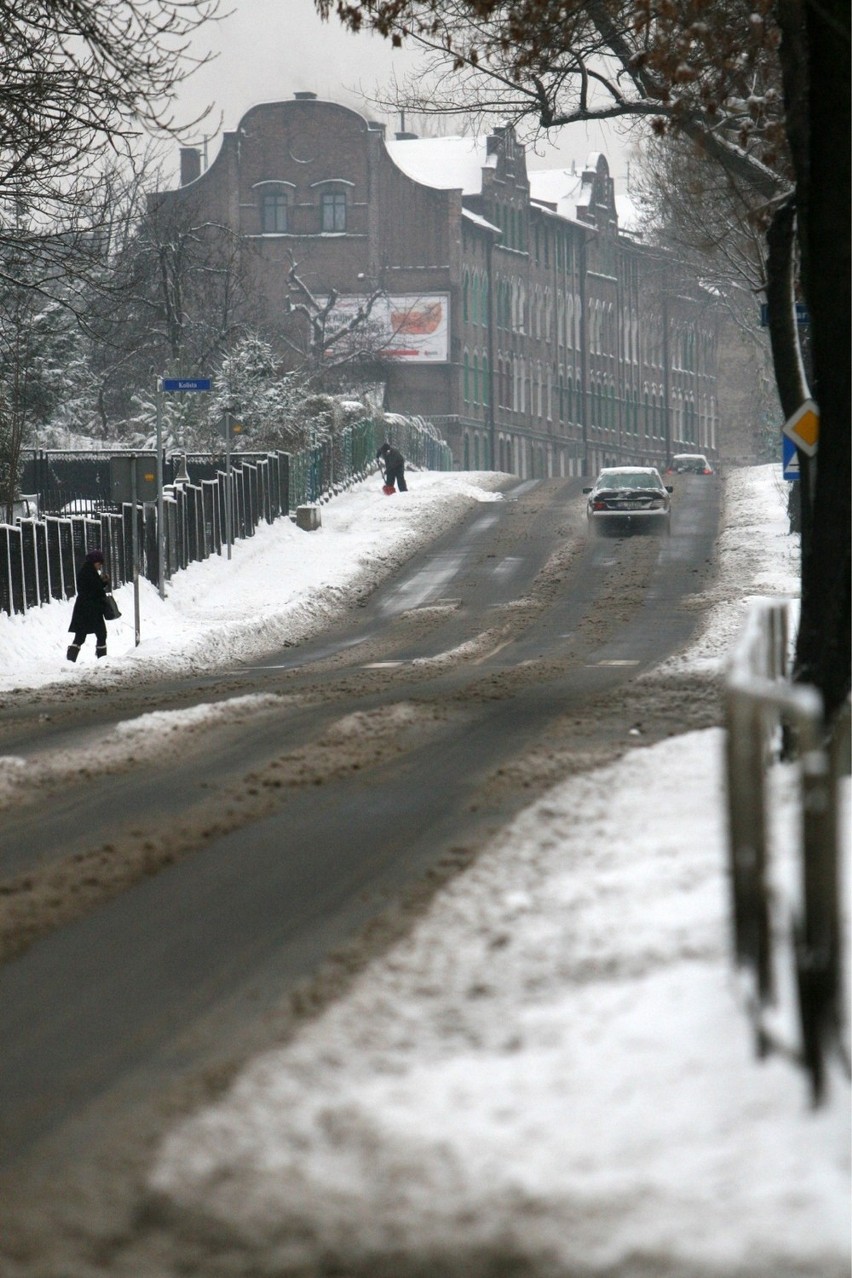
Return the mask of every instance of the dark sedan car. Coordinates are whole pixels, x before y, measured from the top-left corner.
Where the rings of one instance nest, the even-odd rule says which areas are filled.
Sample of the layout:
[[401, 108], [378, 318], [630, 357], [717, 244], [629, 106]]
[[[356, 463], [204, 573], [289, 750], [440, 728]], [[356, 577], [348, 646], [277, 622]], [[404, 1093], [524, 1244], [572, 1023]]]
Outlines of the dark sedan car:
[[658, 471], [651, 467], [619, 467], [602, 469], [594, 485], [583, 490], [588, 495], [587, 512], [589, 528], [595, 532], [611, 531], [621, 535], [640, 531], [669, 532], [671, 512], [670, 496], [672, 488], [665, 485]]

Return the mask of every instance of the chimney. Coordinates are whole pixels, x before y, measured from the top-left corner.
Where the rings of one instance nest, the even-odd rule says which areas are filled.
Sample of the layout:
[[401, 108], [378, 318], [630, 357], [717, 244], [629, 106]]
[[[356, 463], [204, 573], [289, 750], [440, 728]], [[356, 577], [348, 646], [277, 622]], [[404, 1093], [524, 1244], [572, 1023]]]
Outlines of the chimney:
[[418, 135], [415, 133], [407, 131], [399, 131], [395, 133], [395, 139], [401, 141], [414, 140], [418, 140]]
[[184, 186], [198, 179], [201, 174], [201, 152], [199, 148], [193, 147], [180, 147], [180, 185]]
[[317, 99], [317, 93], [310, 91], [296, 91], [293, 96], [295, 100], [304, 101], [312, 101]]

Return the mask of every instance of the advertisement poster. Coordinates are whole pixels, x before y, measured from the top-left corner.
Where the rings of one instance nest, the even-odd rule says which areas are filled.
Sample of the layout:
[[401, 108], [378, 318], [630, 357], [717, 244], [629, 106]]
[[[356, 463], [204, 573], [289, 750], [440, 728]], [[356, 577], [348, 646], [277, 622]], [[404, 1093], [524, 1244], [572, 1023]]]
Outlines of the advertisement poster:
[[[349, 350], [370, 348], [380, 357], [428, 363], [447, 362], [449, 353], [449, 294], [407, 294], [378, 297], [374, 303], [367, 319], [353, 330], [350, 336], [335, 344], [337, 350], [343, 345]], [[327, 320], [325, 333], [330, 337], [356, 315], [365, 302], [364, 298], [348, 296], [338, 298]]]

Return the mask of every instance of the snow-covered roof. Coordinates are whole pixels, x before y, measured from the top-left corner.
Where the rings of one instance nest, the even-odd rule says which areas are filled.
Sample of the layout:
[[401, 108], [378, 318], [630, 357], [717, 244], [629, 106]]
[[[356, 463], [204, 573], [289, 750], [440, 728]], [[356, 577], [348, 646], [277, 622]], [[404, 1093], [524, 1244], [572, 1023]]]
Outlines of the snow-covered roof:
[[549, 205], [562, 217], [576, 219], [576, 208], [581, 192], [582, 178], [580, 174], [563, 169], [531, 170], [528, 174], [530, 185], [530, 194], [531, 200]]
[[615, 193], [615, 201], [618, 218], [619, 230], [629, 233], [640, 234], [644, 228], [644, 220], [640, 207], [629, 193]]
[[420, 183], [436, 189], [460, 189], [464, 195], [476, 195], [482, 192], [482, 170], [488, 159], [485, 138], [462, 137], [386, 140], [387, 151], [396, 166], [409, 177]]
[[468, 209], [462, 209], [462, 218], [471, 222], [479, 227], [501, 234], [501, 228], [497, 226], [484, 217]]

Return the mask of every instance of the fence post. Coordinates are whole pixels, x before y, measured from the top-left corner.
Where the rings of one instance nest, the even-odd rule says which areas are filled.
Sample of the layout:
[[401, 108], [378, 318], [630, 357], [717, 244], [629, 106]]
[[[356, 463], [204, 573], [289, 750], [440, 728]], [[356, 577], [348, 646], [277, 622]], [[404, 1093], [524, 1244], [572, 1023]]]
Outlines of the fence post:
[[825, 1087], [824, 1055], [828, 1042], [839, 1027], [839, 1009], [838, 1004], [840, 935], [838, 897], [838, 830], [831, 772], [827, 755], [821, 751], [809, 751], [802, 759], [802, 866], [803, 914], [798, 928], [797, 969], [803, 1049], [815, 1105], [823, 1098]]
[[[732, 889], [735, 951], [738, 962], [748, 966], [755, 974], [759, 1002], [768, 1000], [772, 992], [771, 968], [769, 950], [769, 915], [766, 882], [766, 822], [764, 789], [765, 733], [763, 708], [749, 697], [738, 696], [734, 689], [727, 696], [726, 758], [730, 833], [729, 846]], [[760, 1040], [757, 1046], [762, 1053], [764, 1046]]]

